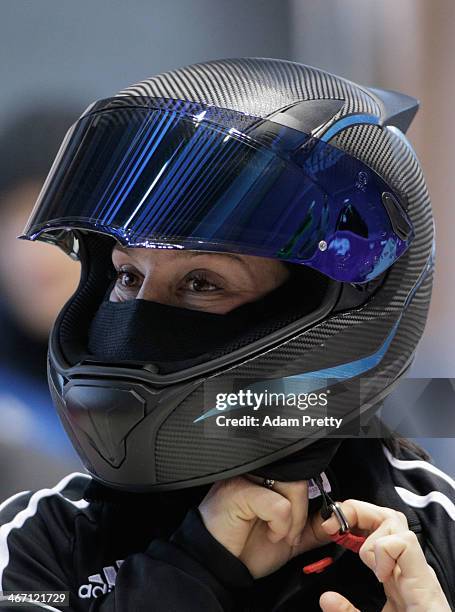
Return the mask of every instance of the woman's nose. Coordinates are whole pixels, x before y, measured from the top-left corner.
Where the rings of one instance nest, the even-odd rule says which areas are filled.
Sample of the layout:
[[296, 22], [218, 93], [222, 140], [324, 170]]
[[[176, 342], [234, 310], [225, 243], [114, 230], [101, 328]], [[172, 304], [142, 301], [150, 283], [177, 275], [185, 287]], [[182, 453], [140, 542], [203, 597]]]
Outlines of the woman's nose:
[[155, 266], [153, 270], [147, 273], [143, 281], [140, 289], [135, 299], [140, 299], [168, 304], [172, 302], [171, 295], [171, 289], [169, 279], [169, 275], [164, 274], [162, 270], [159, 269], [159, 266]]

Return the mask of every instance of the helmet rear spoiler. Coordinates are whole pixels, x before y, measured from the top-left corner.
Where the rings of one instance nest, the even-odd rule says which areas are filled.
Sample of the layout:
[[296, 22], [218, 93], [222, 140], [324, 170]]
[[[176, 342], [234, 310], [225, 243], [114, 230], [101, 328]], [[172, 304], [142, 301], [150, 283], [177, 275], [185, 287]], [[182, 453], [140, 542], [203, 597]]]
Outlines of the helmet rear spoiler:
[[419, 100], [411, 96], [395, 91], [369, 87], [368, 91], [376, 98], [382, 109], [381, 116], [381, 124], [395, 126], [404, 133], [407, 131], [419, 108]]
[[[316, 100], [307, 100], [292, 104], [290, 107], [268, 116], [269, 120], [309, 134], [328, 122], [346, 104], [344, 99], [318, 99]], [[419, 101], [414, 97], [395, 91], [370, 87], [366, 90], [375, 100], [381, 108], [381, 114], [379, 124], [383, 126], [389, 125], [394, 126], [406, 133], [419, 108]]]

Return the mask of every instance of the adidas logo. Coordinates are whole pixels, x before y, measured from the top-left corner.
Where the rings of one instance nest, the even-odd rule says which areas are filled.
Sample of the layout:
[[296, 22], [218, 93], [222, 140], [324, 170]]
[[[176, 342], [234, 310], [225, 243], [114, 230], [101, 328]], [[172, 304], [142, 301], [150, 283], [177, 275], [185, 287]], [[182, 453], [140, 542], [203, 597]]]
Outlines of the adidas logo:
[[96, 598], [112, 591], [116, 580], [118, 570], [123, 562], [123, 560], [117, 560], [115, 563], [117, 567], [111, 566], [104, 567], [102, 571], [103, 575], [101, 573], [92, 575], [88, 577], [88, 584], [84, 584], [79, 587], [78, 594], [79, 598], [85, 599]]

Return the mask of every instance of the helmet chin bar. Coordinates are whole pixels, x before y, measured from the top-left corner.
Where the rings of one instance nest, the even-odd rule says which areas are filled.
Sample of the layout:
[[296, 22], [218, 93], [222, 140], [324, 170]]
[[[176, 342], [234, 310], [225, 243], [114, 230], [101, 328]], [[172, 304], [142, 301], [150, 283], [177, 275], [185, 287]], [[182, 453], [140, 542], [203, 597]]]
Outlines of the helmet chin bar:
[[[324, 433], [324, 429], [307, 438], [277, 440], [266, 452], [263, 438], [253, 436], [234, 441], [246, 458], [239, 463], [238, 455], [231, 455], [231, 460], [220, 469], [218, 458], [219, 443], [205, 427], [182, 417], [188, 427], [187, 434], [191, 435], [191, 427], [200, 429], [194, 432], [194, 453], [198, 453], [200, 462], [198, 475], [188, 478], [175, 477], [164, 480], [160, 476], [160, 463], [178, 459], [178, 463], [184, 463], [187, 455], [175, 456], [179, 451], [179, 434], [175, 433], [175, 446], [159, 458], [157, 452], [160, 448], [160, 431], [170, 416], [180, 412], [191, 412], [192, 416], [201, 412], [203, 378], [158, 388], [148, 383], [148, 374], [145, 370], [111, 367], [109, 375], [100, 376], [107, 368], [87, 365], [78, 368], [79, 375], [66, 382], [55, 371], [50, 380], [51, 392], [64, 427], [88, 470], [96, 480], [107, 486], [127, 491], [144, 492], [156, 490], [169, 490], [201, 485], [255, 470], [315, 443]], [[358, 385], [349, 383], [341, 389], [339, 413], [345, 411], [347, 420], [356, 420], [360, 411], [364, 425], [374, 414], [381, 398], [391, 391], [397, 379], [386, 388], [375, 387], [373, 396], [356, 410], [346, 413], [346, 405], [358, 403]], [[336, 385], [327, 387], [337, 394]], [[322, 464], [320, 472], [328, 466]]]

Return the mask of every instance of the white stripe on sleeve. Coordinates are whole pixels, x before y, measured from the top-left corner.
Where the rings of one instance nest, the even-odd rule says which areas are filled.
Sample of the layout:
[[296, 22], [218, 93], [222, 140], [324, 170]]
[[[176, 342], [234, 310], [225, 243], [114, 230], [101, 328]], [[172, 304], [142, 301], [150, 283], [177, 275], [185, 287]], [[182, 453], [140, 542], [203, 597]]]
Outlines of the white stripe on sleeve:
[[[8, 565], [9, 561], [8, 536], [12, 530], [22, 528], [27, 519], [35, 515], [39, 503], [42, 499], [56, 495], [61, 496], [61, 493], [69, 483], [72, 480], [77, 477], [82, 477], [90, 479], [88, 475], [76, 472], [68, 475], [61, 480], [55, 487], [37, 491], [31, 497], [26, 508], [20, 511], [10, 522], [5, 524], [0, 527], [0, 591], [3, 591], [3, 577], [4, 571]], [[90, 503], [82, 499], [82, 500], [75, 501], [64, 498], [67, 501], [79, 508], [86, 508]]]
[[398, 494], [405, 503], [415, 508], [423, 508], [427, 506], [431, 503], [437, 503], [441, 505], [447, 513], [451, 519], [455, 521], [455, 504], [445, 495], [438, 491], [432, 491], [425, 495], [419, 495], [407, 489], [396, 486], [395, 489]]
[[[47, 610], [53, 612], [62, 612], [61, 609], [55, 608], [43, 603], [39, 602], [29, 601], [31, 602], [27, 602], [27, 607], [35, 607], [41, 609]], [[15, 608], [16, 606], [20, 607], [20, 604], [14, 604], [0, 597], [0, 610], [6, 610], [10, 611], [13, 605]]]
[[20, 497], [29, 493], [31, 491], [22, 491], [20, 492], [15, 494], [10, 497], [0, 504], [0, 512], [11, 503], [16, 499]]
[[433, 474], [438, 476], [450, 485], [455, 491], [455, 480], [447, 474], [435, 466], [423, 460], [402, 460], [393, 456], [387, 448], [383, 446], [383, 451], [387, 459], [392, 466], [400, 470], [423, 469]]

